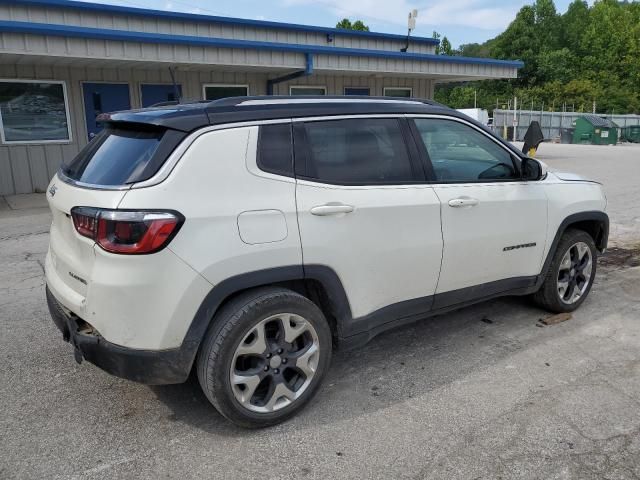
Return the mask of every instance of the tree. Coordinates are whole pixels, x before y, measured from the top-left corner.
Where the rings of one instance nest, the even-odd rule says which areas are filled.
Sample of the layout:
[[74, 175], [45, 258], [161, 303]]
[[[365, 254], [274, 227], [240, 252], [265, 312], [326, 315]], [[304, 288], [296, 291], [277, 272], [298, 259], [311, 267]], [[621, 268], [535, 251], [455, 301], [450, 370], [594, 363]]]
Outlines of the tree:
[[[640, 2], [609, 0], [597, 0], [591, 7], [585, 0], [573, 0], [566, 13], [559, 15], [552, 0], [531, 0], [532, 4], [522, 7], [509, 26], [495, 38], [481, 44], [462, 45], [454, 54], [475, 57], [489, 57], [524, 60], [525, 66], [519, 72], [519, 79], [439, 85], [435, 93], [436, 100], [458, 108], [470, 106], [472, 92], [477, 92], [477, 106], [491, 110], [515, 95], [529, 105], [532, 100], [537, 108], [559, 107], [564, 103], [572, 105], [579, 111], [591, 111], [594, 99], [599, 112], [640, 112], [640, 7]], [[447, 49], [443, 38], [438, 53]], [[441, 38], [435, 31], [434, 37]]]
[[336, 28], [341, 29], [361, 31], [369, 31], [369, 27], [360, 20], [356, 20], [353, 24], [348, 18], [345, 18], [336, 24]]
[[455, 53], [450, 42], [447, 38], [448, 37], [444, 36], [441, 41], [438, 49], [440, 54], [445, 55], [454, 55]]
[[459, 50], [459, 55], [467, 57], [486, 58], [490, 57], [491, 41], [480, 44], [476, 43], [464, 44], [460, 45]]

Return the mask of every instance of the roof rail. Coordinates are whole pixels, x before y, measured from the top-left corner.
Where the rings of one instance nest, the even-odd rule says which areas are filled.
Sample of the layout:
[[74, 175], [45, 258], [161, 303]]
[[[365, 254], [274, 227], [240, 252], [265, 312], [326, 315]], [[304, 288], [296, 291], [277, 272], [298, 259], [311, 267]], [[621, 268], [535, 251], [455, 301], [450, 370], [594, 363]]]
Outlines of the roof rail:
[[268, 105], [305, 104], [318, 104], [323, 103], [327, 104], [344, 103], [397, 103], [422, 104], [445, 107], [445, 106], [435, 101], [415, 98], [398, 97], [360, 96], [336, 96], [316, 95], [314, 96], [294, 95], [263, 96], [244, 96], [232, 97], [211, 101], [208, 106], [215, 107], [238, 107]]

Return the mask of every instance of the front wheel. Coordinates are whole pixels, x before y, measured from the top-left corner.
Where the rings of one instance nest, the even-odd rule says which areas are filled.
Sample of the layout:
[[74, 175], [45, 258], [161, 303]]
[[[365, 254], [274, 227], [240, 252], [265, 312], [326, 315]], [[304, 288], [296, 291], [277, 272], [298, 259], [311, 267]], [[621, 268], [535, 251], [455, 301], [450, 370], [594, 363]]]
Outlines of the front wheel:
[[214, 318], [213, 327], [207, 335], [197, 359], [197, 371], [199, 380], [204, 393], [220, 413], [233, 422], [244, 427], [264, 427], [284, 421], [299, 411], [315, 394], [330, 363], [332, 345], [331, 332], [327, 322], [318, 307], [305, 297], [289, 290], [277, 288], [262, 288], [243, 294], [226, 305]]
[[533, 298], [541, 307], [556, 313], [570, 312], [578, 308], [585, 299], [590, 291], [596, 274], [597, 251], [592, 237], [584, 231], [572, 229], [565, 232], [561, 238], [540, 290], [534, 294]]

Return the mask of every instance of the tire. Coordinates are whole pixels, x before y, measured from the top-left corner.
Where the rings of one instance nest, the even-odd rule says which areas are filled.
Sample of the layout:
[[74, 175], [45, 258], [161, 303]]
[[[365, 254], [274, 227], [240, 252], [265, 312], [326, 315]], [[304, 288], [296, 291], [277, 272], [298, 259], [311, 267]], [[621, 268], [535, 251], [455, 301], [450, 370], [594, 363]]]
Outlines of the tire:
[[332, 349], [332, 336], [328, 323], [319, 308], [306, 297], [285, 288], [266, 287], [243, 293], [224, 306], [215, 316], [196, 359], [199, 383], [208, 399], [223, 416], [239, 426], [250, 428], [261, 428], [279, 423], [293, 416], [307, 404], [317, 391], [330, 364]]
[[[592, 237], [584, 231], [575, 229], [568, 229], [562, 236], [559, 242], [541, 288], [533, 296], [534, 301], [543, 308], [551, 312], [558, 313], [570, 312], [576, 310], [588, 296], [596, 275], [597, 259], [597, 251]], [[582, 262], [589, 256], [590, 262], [589, 269], [586, 263], [581, 266]], [[567, 259], [568, 257], [570, 265], [567, 270]], [[565, 282], [568, 286], [563, 289]]]

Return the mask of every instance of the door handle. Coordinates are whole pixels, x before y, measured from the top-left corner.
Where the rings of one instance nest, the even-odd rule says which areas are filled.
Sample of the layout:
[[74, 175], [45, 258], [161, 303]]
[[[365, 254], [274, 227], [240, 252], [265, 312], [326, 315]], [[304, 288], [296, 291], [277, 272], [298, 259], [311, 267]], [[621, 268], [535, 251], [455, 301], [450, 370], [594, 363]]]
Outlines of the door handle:
[[310, 214], [318, 216], [324, 216], [342, 214], [350, 213], [354, 211], [354, 207], [350, 205], [340, 204], [326, 204], [313, 207], [310, 210]]
[[477, 199], [468, 197], [461, 197], [450, 200], [449, 203], [448, 201], [449, 206], [456, 208], [465, 207], [472, 207], [478, 204], [479, 202]]

